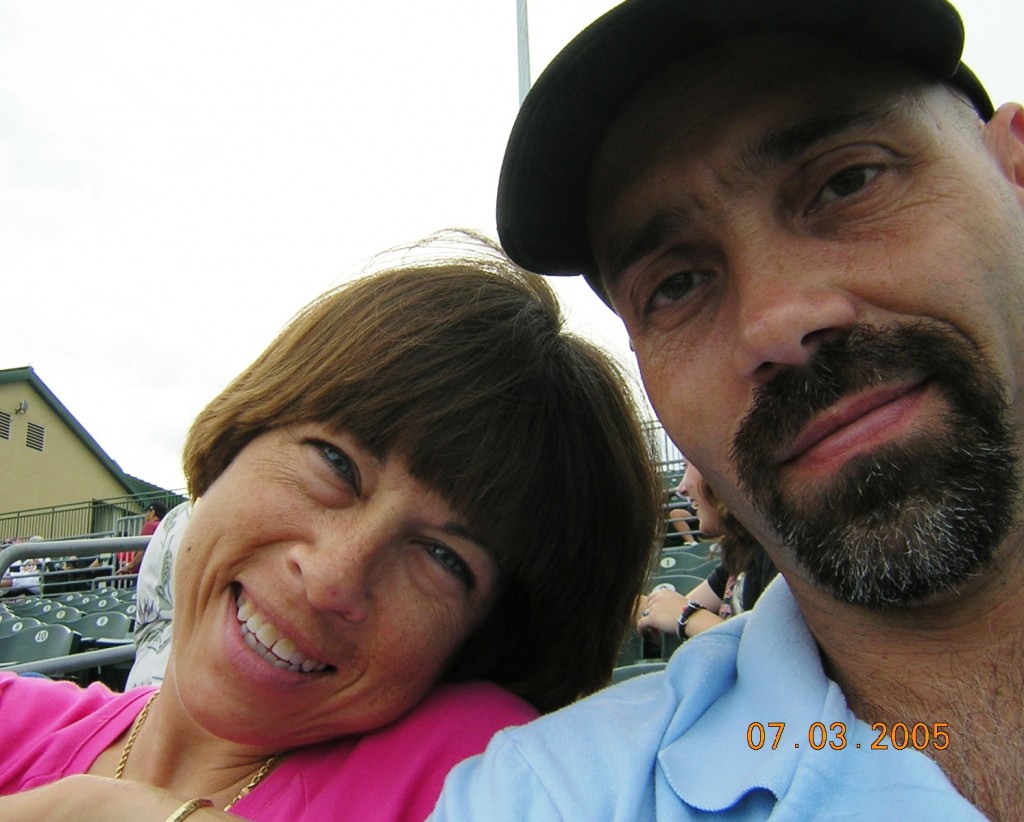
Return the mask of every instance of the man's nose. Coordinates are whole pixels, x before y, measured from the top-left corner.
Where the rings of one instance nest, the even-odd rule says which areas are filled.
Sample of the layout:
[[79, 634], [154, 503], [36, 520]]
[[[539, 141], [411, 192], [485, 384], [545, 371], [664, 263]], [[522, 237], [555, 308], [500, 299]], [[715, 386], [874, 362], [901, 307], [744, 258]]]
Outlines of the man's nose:
[[759, 384], [768, 382], [782, 369], [807, 365], [821, 344], [845, 335], [858, 321], [857, 301], [842, 285], [839, 278], [831, 276], [826, 263], [805, 257], [794, 256], [787, 259], [781, 250], [765, 258], [748, 260], [733, 271], [736, 306], [735, 366], [743, 376]]

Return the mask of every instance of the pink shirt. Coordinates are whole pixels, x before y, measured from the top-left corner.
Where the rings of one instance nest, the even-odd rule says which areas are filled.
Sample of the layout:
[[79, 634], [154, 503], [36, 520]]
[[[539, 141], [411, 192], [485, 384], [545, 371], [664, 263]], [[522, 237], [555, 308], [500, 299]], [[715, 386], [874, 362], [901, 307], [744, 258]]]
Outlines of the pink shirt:
[[[303, 748], [289, 755], [255, 790], [232, 807], [231, 813], [248, 819], [284, 822], [310, 818], [422, 822], [433, 809], [448, 771], [459, 761], [483, 751], [491, 737], [501, 728], [525, 723], [538, 715], [527, 703], [489, 682], [440, 685], [415, 708], [393, 724], [364, 735]], [[4, 755], [0, 760], [0, 795], [14, 793], [86, 771], [96, 757], [130, 726], [154, 688], [139, 688], [117, 695], [98, 683], [83, 690], [73, 683], [48, 681], [0, 672], [0, 714], [3, 718]]]

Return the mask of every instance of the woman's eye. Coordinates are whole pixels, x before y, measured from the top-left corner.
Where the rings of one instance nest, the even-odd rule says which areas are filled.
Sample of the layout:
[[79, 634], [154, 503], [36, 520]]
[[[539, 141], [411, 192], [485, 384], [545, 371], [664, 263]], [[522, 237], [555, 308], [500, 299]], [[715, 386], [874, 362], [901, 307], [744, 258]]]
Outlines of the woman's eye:
[[710, 272], [704, 271], [683, 271], [672, 275], [660, 282], [654, 290], [649, 301], [649, 308], [654, 309], [665, 307], [685, 298], [695, 289], [711, 278]]
[[424, 549], [432, 559], [436, 562], [447, 572], [459, 580], [471, 591], [475, 585], [475, 579], [467, 563], [455, 552], [443, 544], [430, 542], [424, 545]]
[[852, 195], [867, 185], [879, 172], [879, 168], [874, 166], [860, 166], [847, 169], [830, 178], [822, 189], [818, 196], [815, 206], [824, 205]]
[[359, 485], [357, 472], [353, 463], [343, 451], [330, 443], [322, 442], [314, 443], [319, 449], [324, 461], [332, 471], [348, 483], [358, 492]]

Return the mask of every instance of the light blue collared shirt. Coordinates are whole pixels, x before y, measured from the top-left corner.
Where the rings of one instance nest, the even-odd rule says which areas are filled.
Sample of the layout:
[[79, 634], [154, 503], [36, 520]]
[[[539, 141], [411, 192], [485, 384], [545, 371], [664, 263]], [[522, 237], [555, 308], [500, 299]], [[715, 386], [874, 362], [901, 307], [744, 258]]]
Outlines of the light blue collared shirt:
[[[985, 820], [984, 816], [957, 792], [935, 763], [910, 743], [903, 751], [852, 714], [838, 685], [826, 676], [815, 643], [784, 580], [779, 576], [763, 593], [756, 608], [690, 640], [675, 653], [664, 672], [635, 678], [527, 725], [498, 733], [483, 755], [472, 758], [451, 771], [433, 817], [434, 822], [481, 820], [693, 820], [713, 817], [731, 820], [921, 820]], [[932, 733], [944, 717], [907, 717], [908, 730], [921, 721], [915, 741], [922, 746], [945, 743]], [[955, 746], [956, 730], [939, 726]]]

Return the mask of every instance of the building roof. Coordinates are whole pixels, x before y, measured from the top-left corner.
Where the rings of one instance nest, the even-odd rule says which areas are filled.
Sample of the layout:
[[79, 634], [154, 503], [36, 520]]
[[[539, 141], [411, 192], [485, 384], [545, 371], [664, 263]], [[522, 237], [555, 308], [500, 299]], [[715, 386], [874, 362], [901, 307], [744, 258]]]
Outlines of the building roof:
[[22, 382], [27, 382], [82, 443], [124, 488], [131, 494], [138, 494], [153, 490], [156, 486], [125, 473], [117, 463], [110, 457], [39, 377], [30, 365], [20, 368], [0, 369], [0, 385]]

